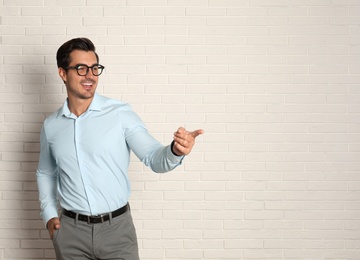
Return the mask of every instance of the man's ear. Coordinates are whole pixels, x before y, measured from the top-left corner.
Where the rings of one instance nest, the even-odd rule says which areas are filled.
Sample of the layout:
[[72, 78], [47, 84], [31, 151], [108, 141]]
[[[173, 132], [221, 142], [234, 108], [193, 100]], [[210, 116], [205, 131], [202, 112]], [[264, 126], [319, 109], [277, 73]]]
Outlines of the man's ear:
[[66, 80], [67, 82], [67, 77], [66, 72], [63, 68], [59, 67], [58, 70], [59, 75], [65, 84]]

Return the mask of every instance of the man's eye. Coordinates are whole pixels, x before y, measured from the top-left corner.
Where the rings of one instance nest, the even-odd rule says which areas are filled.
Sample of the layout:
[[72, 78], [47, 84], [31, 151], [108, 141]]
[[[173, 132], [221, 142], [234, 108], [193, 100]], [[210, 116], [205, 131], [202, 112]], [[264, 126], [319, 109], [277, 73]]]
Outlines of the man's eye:
[[77, 70], [81, 71], [85, 71], [86, 69], [86, 67], [81, 65], [79, 65], [78, 67], [77, 65]]

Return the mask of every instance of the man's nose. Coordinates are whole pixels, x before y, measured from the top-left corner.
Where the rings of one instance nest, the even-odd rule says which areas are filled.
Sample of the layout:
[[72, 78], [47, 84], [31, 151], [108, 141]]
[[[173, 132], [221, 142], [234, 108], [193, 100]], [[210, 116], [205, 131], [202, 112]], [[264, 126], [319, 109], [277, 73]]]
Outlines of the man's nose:
[[88, 68], [86, 75], [85, 73], [85, 78], [93, 78], [93, 76], [94, 76], [91, 68]]

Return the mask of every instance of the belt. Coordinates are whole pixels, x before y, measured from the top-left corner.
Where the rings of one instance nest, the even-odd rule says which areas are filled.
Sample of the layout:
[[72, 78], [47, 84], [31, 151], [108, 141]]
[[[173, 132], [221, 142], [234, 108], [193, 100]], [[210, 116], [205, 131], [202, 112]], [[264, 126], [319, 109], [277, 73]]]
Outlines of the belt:
[[102, 223], [109, 220], [111, 216], [111, 218], [113, 218], [117, 217], [123, 214], [129, 210], [129, 204], [127, 203], [126, 205], [112, 212], [104, 214], [93, 216], [89, 216], [80, 214], [64, 209], [62, 211], [63, 215], [64, 215], [71, 218], [76, 219], [76, 216], [78, 220], [87, 222], [89, 224], [93, 224]]

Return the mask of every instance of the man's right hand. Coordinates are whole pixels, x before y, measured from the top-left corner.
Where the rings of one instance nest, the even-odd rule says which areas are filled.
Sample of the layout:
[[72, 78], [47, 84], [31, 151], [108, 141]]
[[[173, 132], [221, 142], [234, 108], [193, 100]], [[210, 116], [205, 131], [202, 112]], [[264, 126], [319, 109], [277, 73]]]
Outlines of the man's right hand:
[[51, 240], [53, 240], [53, 236], [56, 230], [60, 229], [61, 224], [60, 223], [60, 219], [56, 217], [57, 218], [54, 218], [50, 219], [47, 223], [47, 228], [49, 232]]

